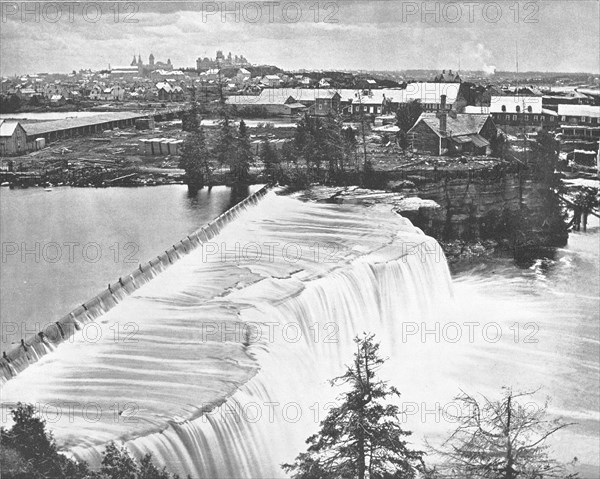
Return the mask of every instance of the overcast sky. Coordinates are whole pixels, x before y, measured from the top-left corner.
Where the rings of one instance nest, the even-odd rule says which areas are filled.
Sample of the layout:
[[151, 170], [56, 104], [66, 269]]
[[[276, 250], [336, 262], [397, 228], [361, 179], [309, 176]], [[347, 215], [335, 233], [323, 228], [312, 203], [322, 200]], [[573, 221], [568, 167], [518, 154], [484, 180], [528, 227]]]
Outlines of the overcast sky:
[[7, 75], [41, 72], [63, 72], [83, 68], [99, 69], [130, 64], [133, 54], [141, 53], [145, 63], [151, 51], [158, 61], [170, 58], [175, 67], [193, 67], [198, 56], [214, 57], [217, 49], [243, 55], [252, 63], [274, 64], [287, 69], [356, 69], [377, 70], [458, 68], [459, 60], [462, 70], [514, 70], [516, 44], [519, 50], [519, 70], [586, 72], [599, 73], [599, 0], [498, 1], [434, 2], [345, 0], [336, 2], [325, 1], [229, 2], [80, 2], [75, 4], [43, 2], [27, 4], [2, 0], [2, 22], [0, 26], [0, 74]]

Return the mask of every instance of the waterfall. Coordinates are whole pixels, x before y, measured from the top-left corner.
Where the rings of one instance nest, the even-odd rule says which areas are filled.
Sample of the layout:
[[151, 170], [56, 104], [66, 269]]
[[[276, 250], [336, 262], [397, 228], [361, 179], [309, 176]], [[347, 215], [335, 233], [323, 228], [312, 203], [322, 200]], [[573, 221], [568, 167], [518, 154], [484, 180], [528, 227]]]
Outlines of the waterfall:
[[283, 477], [280, 463], [289, 462], [304, 448], [304, 439], [315, 432], [337, 393], [326, 381], [342, 372], [354, 352], [353, 338], [363, 332], [375, 332], [389, 361], [381, 375], [392, 379], [406, 396], [416, 401], [448, 388], [443, 377], [434, 385], [426, 372], [450, 368], [445, 347], [411, 344], [403, 340], [404, 323], [429, 324], [444, 321], [453, 295], [446, 261], [437, 243], [385, 206], [363, 207], [306, 203], [269, 192], [255, 208], [243, 205], [197, 233], [195, 249], [191, 239], [183, 255], [176, 250], [145, 266], [123, 286], [121, 281], [61, 322], [66, 338], [54, 352], [41, 358], [35, 366], [24, 369], [3, 387], [3, 408], [19, 400], [35, 403], [56, 419], [48, 424], [60, 445], [97, 467], [106, 441], [121, 440], [136, 457], [149, 453], [172, 471], [200, 479]]

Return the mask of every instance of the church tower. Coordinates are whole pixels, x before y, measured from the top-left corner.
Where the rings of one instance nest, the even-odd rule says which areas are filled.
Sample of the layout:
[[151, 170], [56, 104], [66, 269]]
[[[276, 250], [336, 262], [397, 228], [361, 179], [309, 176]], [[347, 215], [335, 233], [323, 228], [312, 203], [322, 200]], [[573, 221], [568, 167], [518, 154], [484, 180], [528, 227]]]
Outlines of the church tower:
[[135, 55], [133, 55], [133, 60], [130, 65], [131, 66], [137, 66], [137, 61]]
[[155, 58], [153, 54], [151, 53], [149, 56], [149, 64], [150, 66], [154, 66], [154, 62]]

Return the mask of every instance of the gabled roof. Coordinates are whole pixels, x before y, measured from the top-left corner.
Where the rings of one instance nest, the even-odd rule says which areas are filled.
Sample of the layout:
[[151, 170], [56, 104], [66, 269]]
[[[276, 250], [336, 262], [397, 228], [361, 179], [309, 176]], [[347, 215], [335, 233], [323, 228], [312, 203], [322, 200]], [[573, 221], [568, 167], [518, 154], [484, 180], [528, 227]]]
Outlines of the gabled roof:
[[18, 121], [8, 120], [0, 120], [0, 137], [10, 137], [13, 135], [15, 131], [20, 125]]
[[163, 89], [167, 92], [171, 92], [173, 88], [172, 87], [169, 83], [165, 82], [159, 82], [155, 85], [157, 90], [159, 90]]
[[409, 132], [413, 130], [416, 126], [422, 122], [429, 126], [439, 137], [451, 137], [469, 135], [475, 135], [480, 133], [486, 122], [490, 117], [489, 115], [475, 114], [456, 114], [456, 118], [448, 114], [447, 119], [446, 134], [440, 133], [440, 119], [436, 113], [422, 113], [418, 120]]

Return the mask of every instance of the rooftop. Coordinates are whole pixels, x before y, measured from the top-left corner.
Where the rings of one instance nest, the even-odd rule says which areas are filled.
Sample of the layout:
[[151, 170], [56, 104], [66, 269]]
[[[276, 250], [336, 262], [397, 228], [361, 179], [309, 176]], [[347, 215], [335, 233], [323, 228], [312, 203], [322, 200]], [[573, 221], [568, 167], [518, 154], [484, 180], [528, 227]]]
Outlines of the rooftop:
[[422, 113], [421, 115], [411, 130], [422, 121], [426, 124], [437, 134], [442, 137], [470, 135], [479, 134], [486, 122], [490, 117], [489, 115], [475, 114], [456, 114], [456, 118], [451, 115], [447, 115], [446, 135], [440, 132], [440, 120], [436, 113]]
[[147, 117], [147, 114], [128, 112], [115, 112], [89, 117], [69, 118], [67, 119], [41, 122], [23, 125], [28, 136], [33, 136], [46, 134], [57, 131], [61, 131], [76, 128], [106, 123], [113, 121], [141, 118]]

